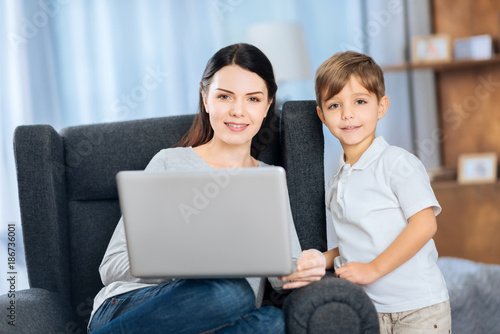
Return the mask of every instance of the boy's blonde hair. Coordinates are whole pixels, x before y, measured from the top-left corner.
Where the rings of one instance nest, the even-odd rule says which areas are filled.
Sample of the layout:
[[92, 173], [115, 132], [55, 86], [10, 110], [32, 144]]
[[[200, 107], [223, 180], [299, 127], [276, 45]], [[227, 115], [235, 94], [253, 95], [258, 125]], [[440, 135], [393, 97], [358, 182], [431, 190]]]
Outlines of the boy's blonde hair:
[[361, 84], [370, 92], [377, 96], [378, 102], [385, 94], [385, 88], [383, 71], [370, 56], [360, 53], [352, 51], [346, 51], [344, 52], [338, 52], [328, 59], [317, 69], [315, 77], [315, 88], [317, 104], [321, 108], [322, 102], [327, 100], [338, 94], [344, 87], [351, 76], [354, 75], [359, 79]]

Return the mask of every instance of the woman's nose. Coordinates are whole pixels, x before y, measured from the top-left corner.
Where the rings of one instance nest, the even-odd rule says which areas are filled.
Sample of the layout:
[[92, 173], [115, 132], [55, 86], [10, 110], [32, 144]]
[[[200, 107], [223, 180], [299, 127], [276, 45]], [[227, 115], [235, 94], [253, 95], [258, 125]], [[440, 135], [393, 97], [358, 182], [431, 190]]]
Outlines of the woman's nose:
[[236, 101], [232, 106], [231, 111], [230, 109], [230, 114], [233, 116], [242, 116], [244, 113], [244, 106], [242, 102], [240, 102]]

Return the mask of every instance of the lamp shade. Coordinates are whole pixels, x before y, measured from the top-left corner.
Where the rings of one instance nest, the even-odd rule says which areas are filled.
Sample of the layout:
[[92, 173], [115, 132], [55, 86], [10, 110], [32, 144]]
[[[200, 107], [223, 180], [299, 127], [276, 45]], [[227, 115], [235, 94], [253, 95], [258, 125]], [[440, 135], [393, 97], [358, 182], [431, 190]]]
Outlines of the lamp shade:
[[312, 75], [311, 69], [301, 25], [294, 23], [284, 23], [274, 22], [272, 23], [260, 23], [249, 27], [248, 32], [248, 38], [249, 42], [257, 47], [266, 54], [272, 63], [276, 79], [278, 82], [309, 79]]

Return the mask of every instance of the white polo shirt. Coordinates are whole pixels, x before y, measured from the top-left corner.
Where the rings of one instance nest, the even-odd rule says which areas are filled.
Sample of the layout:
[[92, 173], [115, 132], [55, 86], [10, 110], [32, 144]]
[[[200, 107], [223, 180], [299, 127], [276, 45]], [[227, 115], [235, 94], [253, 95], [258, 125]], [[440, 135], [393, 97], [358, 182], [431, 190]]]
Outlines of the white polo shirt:
[[[430, 184], [425, 168], [418, 158], [401, 148], [389, 145], [382, 137], [377, 137], [371, 145], [353, 166], [346, 164], [342, 154], [337, 172], [328, 183], [326, 195], [326, 207], [331, 211], [333, 224], [342, 263], [354, 262], [369, 263], [389, 246], [407, 225], [407, 220], [416, 213], [431, 206], [437, 216], [441, 210]], [[369, 285], [362, 285], [379, 313], [390, 313], [407, 311], [433, 305], [449, 299], [446, 284], [436, 262], [438, 255], [432, 238], [415, 256], [393, 271]]]

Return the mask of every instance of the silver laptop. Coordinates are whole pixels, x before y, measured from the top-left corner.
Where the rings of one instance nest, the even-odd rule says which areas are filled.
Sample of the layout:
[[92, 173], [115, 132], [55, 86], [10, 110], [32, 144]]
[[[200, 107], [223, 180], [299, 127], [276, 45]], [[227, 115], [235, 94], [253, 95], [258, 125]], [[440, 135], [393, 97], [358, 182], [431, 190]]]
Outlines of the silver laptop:
[[266, 167], [262, 168], [222, 169], [202, 172], [176, 172], [154, 173], [139, 171], [125, 171], [117, 173], [117, 181], [120, 205], [123, 217], [132, 275], [145, 278], [205, 278], [278, 276], [292, 273], [294, 269], [291, 253], [289, 224], [290, 216], [285, 173], [282, 167]]

